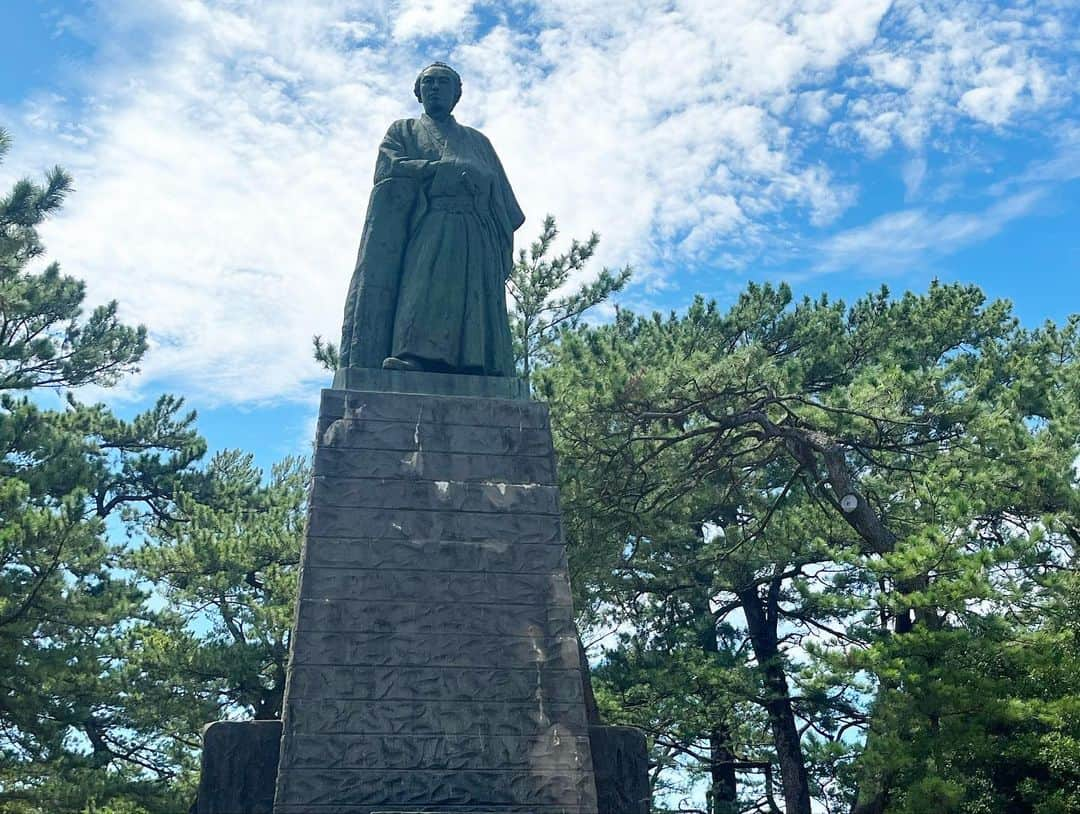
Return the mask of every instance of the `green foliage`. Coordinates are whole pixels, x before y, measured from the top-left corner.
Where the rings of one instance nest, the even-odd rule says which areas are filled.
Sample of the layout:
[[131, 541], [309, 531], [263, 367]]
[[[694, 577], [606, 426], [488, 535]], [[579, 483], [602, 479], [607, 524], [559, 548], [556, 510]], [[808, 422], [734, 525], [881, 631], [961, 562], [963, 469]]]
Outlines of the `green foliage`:
[[[22, 569], [5, 570], [5, 609], [18, 588], [26, 611], [0, 628], [4, 659], [20, 665], [8, 682], [18, 703], [4, 709], [6, 733], [19, 739], [0, 765], [1, 810], [5, 812], [144, 810], [150, 814], [185, 811], [195, 792], [200, 731], [207, 722], [228, 717], [280, 717], [308, 473], [304, 462], [290, 458], [275, 466], [266, 481], [249, 456], [229, 450], [215, 455], [204, 470], [190, 470], [187, 463], [171, 477], [151, 466], [114, 466], [106, 475], [153, 471], [153, 490], [138, 496], [125, 479], [127, 529], [144, 534], [140, 546], [108, 543], [106, 523], [89, 521], [101, 500], [86, 489], [79, 492], [86, 510], [47, 539], [43, 523], [36, 538], [23, 537], [22, 561], [36, 567], [43, 581], [15, 584]], [[61, 558], [48, 545], [64, 532]], [[31, 551], [52, 569], [30, 562]], [[166, 424], [160, 416], [148, 423], [159, 428]], [[34, 519], [25, 511], [21, 518], [30, 526]], [[167, 503], [162, 488], [171, 482]], [[189, 450], [201, 454], [198, 442]]]
[[533, 367], [544, 360], [544, 351], [555, 341], [559, 328], [572, 328], [578, 324], [585, 311], [605, 301], [624, 287], [633, 272], [629, 266], [615, 273], [604, 267], [593, 282], [583, 284], [569, 294], [559, 294], [583, 269], [586, 263], [593, 255], [599, 242], [599, 235], [594, 232], [584, 244], [573, 239], [568, 252], [549, 258], [551, 247], [558, 234], [554, 217], [548, 214], [544, 219], [541, 234], [528, 250], [521, 249], [507, 282], [507, 290], [513, 304], [511, 312], [511, 332], [514, 343], [514, 352], [525, 380], [529, 381]]
[[[4, 692], [0, 702], [0, 811], [12, 813], [81, 811], [120, 798], [163, 812], [176, 804], [162, 781], [173, 774], [171, 737], [145, 722], [146, 713], [138, 710], [138, 691], [122, 674], [125, 638], [133, 625], [151, 620], [146, 591], [123, 571], [124, 545], [110, 539], [125, 518], [169, 518], [176, 509], [176, 496], [199, 479], [191, 466], [206, 449], [180, 399], [163, 396], [152, 409], [128, 421], [118, 418], [102, 405], [83, 405], [69, 393], [63, 409], [47, 409], [38, 395], [40, 388], [72, 388], [89, 383], [107, 385], [136, 364], [145, 349], [145, 330], [118, 324], [115, 303], [96, 310], [82, 322], [83, 283], [60, 275], [55, 263], [37, 275], [24, 266], [43, 252], [35, 227], [59, 206], [71, 183], [67, 175], [55, 168], [43, 186], [21, 180], [0, 204], [0, 390], [0, 554], [0, 664], [4, 665]], [[9, 144], [2, 137], [0, 155]]]
[[[49, 171], [43, 186], [22, 178], [7, 196], [0, 198], [0, 390], [23, 390], [35, 387], [72, 387], [87, 383], [110, 385], [126, 372], [131, 372], [146, 349], [145, 327], [130, 328], [118, 322], [116, 301], [96, 308], [85, 321], [79, 321], [86, 288], [81, 281], [61, 275], [58, 264], [52, 263], [39, 273], [27, 272], [26, 265], [44, 252], [36, 228], [61, 205], [72, 186], [71, 178], [58, 166]], [[0, 160], [10, 147], [9, 137], [0, 129]]]
[[312, 337], [313, 358], [325, 369], [331, 371], [336, 371], [340, 365], [340, 353], [336, 344], [324, 340], [319, 334]]
[[5, 666], [6, 701], [0, 707], [5, 742], [0, 752], [0, 811], [78, 811], [93, 792], [106, 798], [122, 789], [135, 793], [154, 774], [168, 778], [172, 772], [167, 738], [134, 702], [138, 695], [117, 667], [123, 657], [129, 626], [154, 617], [146, 608], [146, 593], [122, 571], [124, 544], [108, 540], [121, 515], [167, 517], [175, 510], [175, 496], [194, 476], [188, 467], [203, 453], [203, 443], [192, 428], [193, 414], [181, 415], [182, 401], [165, 397], [153, 409], [129, 422], [118, 419], [101, 406], [90, 407], [73, 402], [65, 411], [43, 410], [27, 400], [5, 396], [0, 405], [0, 440], [4, 451], [0, 474], [0, 553], [0, 660]]
[[167, 604], [153, 625], [135, 628], [130, 636], [139, 641], [128, 669], [153, 672], [169, 695], [151, 708], [161, 724], [163, 710], [168, 709], [171, 720], [165, 728], [194, 739], [204, 723], [230, 715], [272, 720], [281, 714], [289, 636], [296, 596], [297, 573], [309, 472], [303, 460], [288, 458], [273, 467], [267, 482], [249, 455], [227, 450], [212, 457], [200, 493], [183, 493], [176, 499], [181, 519], [156, 520], [148, 525], [149, 543], [131, 554], [127, 563], [143, 580], [150, 581]]
[[[667, 697], [703, 709], [735, 736], [734, 751], [742, 758], [760, 754], [761, 738], [728, 724], [729, 710], [753, 705], [766, 716], [772, 756], [788, 810], [809, 811], [805, 787], [833, 810], [868, 812], [936, 810], [955, 799], [955, 811], [1056, 809], [1073, 766], [1056, 746], [1075, 742], [1077, 720], [1042, 712], [1075, 697], [1075, 663], [1032, 659], [1051, 644], [1050, 609], [1066, 606], [1078, 538], [1075, 462], [1080, 438], [1078, 321], [1021, 330], [1004, 302], [988, 303], [976, 287], [934, 285], [926, 294], [892, 298], [885, 289], [848, 307], [825, 299], [794, 302], [787, 287], [750, 286], [727, 313], [699, 299], [682, 315], [638, 317], [622, 311], [612, 324], [564, 331], [535, 383], [553, 409], [576, 599], [592, 624], [632, 627], [599, 675], [607, 702], [634, 716], [634, 687], [661, 686]], [[704, 616], [679, 610], [705, 603], [713, 617], [699, 649], [715, 670], [728, 672], [726, 700], [716, 703], [695, 683], [706, 670], [688, 670], [681, 691], [655, 674], [655, 659], [621, 657], [624, 652], [674, 658], [671, 636], [691, 642]], [[707, 725], [690, 731], [671, 715], [666, 728], [652, 723], [658, 761], [673, 742], [699, 754], [702, 767], [716, 766], [716, 750], [705, 749]]]

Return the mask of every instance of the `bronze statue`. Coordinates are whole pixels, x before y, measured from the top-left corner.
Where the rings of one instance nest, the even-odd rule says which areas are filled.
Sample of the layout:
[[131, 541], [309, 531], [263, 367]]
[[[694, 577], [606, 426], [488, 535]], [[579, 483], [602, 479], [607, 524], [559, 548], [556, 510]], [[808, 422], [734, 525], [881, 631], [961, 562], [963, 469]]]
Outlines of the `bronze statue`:
[[458, 124], [451, 113], [461, 95], [461, 79], [451, 67], [437, 62], [425, 68], [416, 79], [414, 92], [425, 111], [420, 118], [394, 121], [381, 143], [356, 267], [347, 296], [341, 350], [341, 366], [509, 376], [514, 374], [512, 346], [505, 303], [505, 283], [511, 269], [513, 232], [525, 221], [496, 153], [487, 138], [477, 130]]

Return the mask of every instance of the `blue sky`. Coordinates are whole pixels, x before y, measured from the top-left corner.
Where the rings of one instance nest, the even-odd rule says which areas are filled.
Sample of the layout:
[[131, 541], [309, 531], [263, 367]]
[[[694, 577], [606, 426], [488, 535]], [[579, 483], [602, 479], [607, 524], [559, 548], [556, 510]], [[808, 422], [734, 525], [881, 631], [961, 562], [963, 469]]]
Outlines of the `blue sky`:
[[528, 218], [518, 243], [533, 239], [545, 212], [556, 215], [565, 237], [602, 233], [596, 267], [634, 265], [637, 274], [620, 302], [635, 309], [680, 309], [698, 292], [728, 303], [749, 280], [790, 281], [797, 293], [852, 299], [885, 283], [895, 292], [924, 289], [932, 278], [977, 283], [993, 297], [1008, 297], [1028, 325], [1080, 311], [1080, 110], [1080, 5], [1073, 0], [1021, 2], [890, 0], [509, 0], [324, 0], [0, 0], [0, 124], [14, 135], [14, 148], [0, 171], [0, 185], [60, 162], [75, 175], [77, 192], [43, 232], [50, 258], [88, 282], [91, 301], [118, 299], [125, 319], [149, 326], [153, 347], [139, 376], [101, 396], [126, 413], [143, 408], [161, 391], [185, 394], [213, 446], [253, 450], [262, 464], [308, 448], [319, 389], [328, 378], [309, 358], [312, 333], [335, 338], [362, 222], [378, 140], [391, 120], [418, 112], [410, 90], [417, 69], [435, 58], [454, 63], [466, 80], [458, 120], [482, 128], [496, 145]]

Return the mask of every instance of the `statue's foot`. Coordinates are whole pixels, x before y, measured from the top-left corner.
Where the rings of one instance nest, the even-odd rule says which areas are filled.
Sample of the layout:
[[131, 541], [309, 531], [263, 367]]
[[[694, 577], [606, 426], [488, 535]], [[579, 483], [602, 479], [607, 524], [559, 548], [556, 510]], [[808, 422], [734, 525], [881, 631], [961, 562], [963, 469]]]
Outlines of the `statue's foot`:
[[424, 369], [418, 362], [408, 359], [391, 356], [384, 359], [382, 366], [383, 369], [391, 370], [410, 371], [423, 371]]

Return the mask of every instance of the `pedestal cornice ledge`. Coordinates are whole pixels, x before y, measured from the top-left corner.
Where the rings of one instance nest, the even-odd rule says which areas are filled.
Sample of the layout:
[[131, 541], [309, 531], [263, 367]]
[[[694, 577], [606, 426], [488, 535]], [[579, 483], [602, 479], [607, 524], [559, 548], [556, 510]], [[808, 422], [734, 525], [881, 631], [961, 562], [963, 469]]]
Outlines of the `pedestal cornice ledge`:
[[529, 389], [524, 379], [516, 377], [499, 377], [475, 375], [389, 370], [373, 368], [340, 368], [335, 373], [332, 389], [483, 398], [518, 400], [530, 400]]

